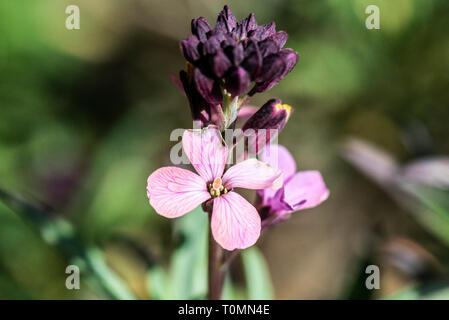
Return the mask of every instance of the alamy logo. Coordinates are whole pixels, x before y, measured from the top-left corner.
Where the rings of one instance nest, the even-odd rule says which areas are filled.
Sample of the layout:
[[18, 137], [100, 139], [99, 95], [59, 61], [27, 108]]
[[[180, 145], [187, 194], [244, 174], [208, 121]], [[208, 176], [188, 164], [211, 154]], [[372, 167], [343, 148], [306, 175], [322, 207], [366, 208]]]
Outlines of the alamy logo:
[[370, 30], [375, 29], [380, 29], [380, 10], [378, 6], [374, 5], [370, 5], [366, 7], [365, 12], [367, 14], [369, 14], [365, 21], [366, 28]]
[[78, 266], [74, 265], [70, 265], [66, 267], [65, 273], [70, 275], [66, 278], [66, 280], [65, 284], [67, 289], [72, 290], [79, 290], [80, 288], [80, 271]]
[[365, 284], [366, 288], [370, 290], [375, 289], [380, 289], [380, 271], [378, 266], [374, 265], [368, 265], [365, 270], [365, 273], [370, 275], [366, 278]]
[[70, 5], [66, 7], [65, 13], [70, 15], [66, 18], [65, 26], [66, 25], [67, 30], [72, 30], [76, 29], [76, 30], [80, 29], [80, 11], [78, 6], [76, 5]]
[[[224, 143], [228, 146], [233, 146], [234, 150], [225, 160], [227, 164], [235, 164], [244, 160], [252, 158], [261, 159], [270, 157], [272, 166], [277, 167], [278, 156], [277, 149], [264, 148], [269, 144], [277, 144], [277, 139], [279, 130], [275, 129], [247, 129], [243, 131], [240, 129], [224, 129], [221, 137]], [[188, 164], [197, 165], [205, 158], [209, 157], [207, 145], [208, 142], [207, 137], [200, 138], [201, 142], [199, 145], [191, 144], [192, 152], [198, 156], [192, 159], [188, 159], [184, 149], [182, 139], [185, 129], [178, 128], [172, 131], [170, 135], [170, 141], [177, 142], [170, 150], [170, 160], [173, 165]], [[192, 129], [199, 136], [202, 129]], [[213, 159], [216, 162], [221, 159]]]

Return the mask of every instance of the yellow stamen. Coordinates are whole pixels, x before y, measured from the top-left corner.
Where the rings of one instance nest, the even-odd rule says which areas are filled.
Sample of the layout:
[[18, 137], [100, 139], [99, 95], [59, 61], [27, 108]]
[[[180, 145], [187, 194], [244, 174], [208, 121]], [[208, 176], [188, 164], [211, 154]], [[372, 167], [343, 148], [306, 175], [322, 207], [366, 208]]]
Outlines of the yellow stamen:
[[215, 198], [227, 193], [228, 193], [229, 190], [223, 186], [222, 181], [222, 179], [218, 177], [219, 178], [215, 178], [213, 182], [208, 184], [208, 190], [212, 197], [213, 198]]
[[285, 110], [287, 114], [287, 119], [290, 116], [292, 107], [290, 105], [286, 104], [278, 104], [276, 105], [275, 106], [276, 110], [280, 111]]

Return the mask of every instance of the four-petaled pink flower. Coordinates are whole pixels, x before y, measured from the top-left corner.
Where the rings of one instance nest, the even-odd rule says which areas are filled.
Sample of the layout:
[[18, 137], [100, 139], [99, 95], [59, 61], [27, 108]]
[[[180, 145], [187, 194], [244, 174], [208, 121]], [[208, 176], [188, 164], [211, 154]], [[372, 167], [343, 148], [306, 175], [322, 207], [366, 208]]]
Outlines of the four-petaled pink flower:
[[290, 153], [284, 146], [272, 144], [266, 147], [266, 149], [262, 154], [262, 160], [274, 166], [277, 166], [283, 173], [284, 182], [282, 188], [276, 191], [268, 189], [258, 191], [262, 200], [261, 207], [268, 209], [269, 216], [274, 215], [276, 219], [272, 222], [277, 222], [289, 218], [291, 213], [297, 211], [315, 207], [320, 204], [328, 198], [330, 193], [325, 184], [320, 172], [315, 170], [297, 172], [295, 160]]
[[282, 171], [255, 159], [248, 159], [237, 164], [224, 171], [229, 149], [222, 145], [221, 135], [215, 127], [210, 127], [202, 130], [186, 130], [183, 135], [182, 142], [184, 151], [198, 174], [185, 169], [174, 167], [163, 167], [158, 169], [148, 177], [147, 192], [150, 203], [159, 215], [169, 218], [179, 217], [191, 211], [201, 204], [211, 199], [213, 203], [211, 222], [212, 236], [226, 250], [243, 249], [253, 245], [259, 237], [261, 230], [261, 220], [256, 208], [236, 192], [233, 188], [242, 188], [258, 190], [268, 188], [279, 189], [282, 185]]

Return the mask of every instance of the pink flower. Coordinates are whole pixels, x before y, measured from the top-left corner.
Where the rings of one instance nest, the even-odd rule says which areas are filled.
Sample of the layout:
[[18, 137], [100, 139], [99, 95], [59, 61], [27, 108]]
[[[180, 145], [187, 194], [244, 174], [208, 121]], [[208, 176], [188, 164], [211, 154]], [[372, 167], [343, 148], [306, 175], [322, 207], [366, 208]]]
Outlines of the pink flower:
[[287, 149], [280, 145], [274, 145], [267, 146], [266, 150], [262, 153], [263, 160], [270, 164], [279, 168], [283, 172], [284, 180], [283, 186], [278, 191], [267, 189], [258, 192], [262, 200], [261, 206], [269, 209], [269, 215], [275, 215], [278, 221], [288, 218], [292, 212], [306, 209], [316, 207], [328, 198], [330, 193], [325, 184], [319, 171], [296, 171], [296, 164], [294, 159]]
[[212, 236], [226, 250], [243, 249], [253, 245], [259, 237], [261, 229], [261, 219], [255, 207], [233, 190], [236, 188], [257, 189], [278, 188], [282, 185], [282, 172], [278, 169], [255, 159], [249, 159], [241, 162], [231, 167], [223, 174], [229, 149], [222, 145], [220, 132], [214, 126], [200, 131], [185, 130], [182, 140], [184, 151], [198, 174], [181, 168], [173, 167], [167, 167], [159, 168], [148, 177], [147, 192], [150, 203], [159, 215], [169, 218], [179, 217], [191, 211], [201, 204], [212, 198], [213, 204], [211, 222]]

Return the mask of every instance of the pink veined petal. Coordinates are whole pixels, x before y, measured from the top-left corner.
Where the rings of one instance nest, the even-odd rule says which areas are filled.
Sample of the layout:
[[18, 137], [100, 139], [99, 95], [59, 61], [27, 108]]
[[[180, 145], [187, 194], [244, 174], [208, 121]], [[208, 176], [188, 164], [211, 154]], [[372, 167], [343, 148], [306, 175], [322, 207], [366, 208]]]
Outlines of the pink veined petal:
[[259, 161], [256, 159], [248, 159], [237, 164], [228, 169], [223, 176], [223, 185], [229, 189], [239, 187], [249, 189], [263, 189], [267, 188], [278, 189], [283, 186], [282, 171], [266, 163]]
[[317, 206], [328, 198], [330, 193], [325, 184], [319, 171], [303, 171], [297, 173], [288, 180], [284, 186], [284, 193], [282, 199], [283, 203], [289, 207], [293, 211], [301, 210], [311, 208]]
[[184, 150], [191, 163], [201, 177], [208, 182], [212, 181], [216, 178], [222, 176], [227, 157], [227, 148], [222, 145], [220, 133], [215, 127], [208, 127], [207, 129], [199, 130], [187, 130], [184, 132], [182, 141]]
[[211, 224], [212, 234], [215, 240], [226, 250], [243, 249], [250, 247], [256, 242], [260, 235], [261, 227], [261, 219], [256, 209], [246, 200], [242, 196], [232, 191], [224, 195], [218, 197], [213, 200], [213, 210]]
[[261, 154], [261, 161], [268, 163], [272, 166], [280, 169], [284, 174], [285, 181], [291, 176], [295, 174], [297, 169], [296, 167], [296, 163], [293, 157], [287, 149], [287, 148], [281, 145], [275, 144], [271, 144], [267, 146]]
[[[276, 144], [269, 144], [261, 153], [261, 160], [271, 165], [280, 169], [283, 173], [284, 181], [287, 181], [289, 177], [293, 176], [296, 172], [296, 164], [294, 159], [286, 147]], [[271, 201], [275, 196], [277, 191], [272, 189], [264, 189], [259, 191], [259, 194], [262, 198], [262, 206], [270, 205]]]
[[159, 215], [169, 218], [175, 218], [183, 215], [193, 210], [199, 205], [211, 197], [207, 189], [206, 183], [202, 177], [188, 170], [175, 167], [164, 167], [158, 169], [149, 176], [147, 183], [147, 193], [150, 203]]

